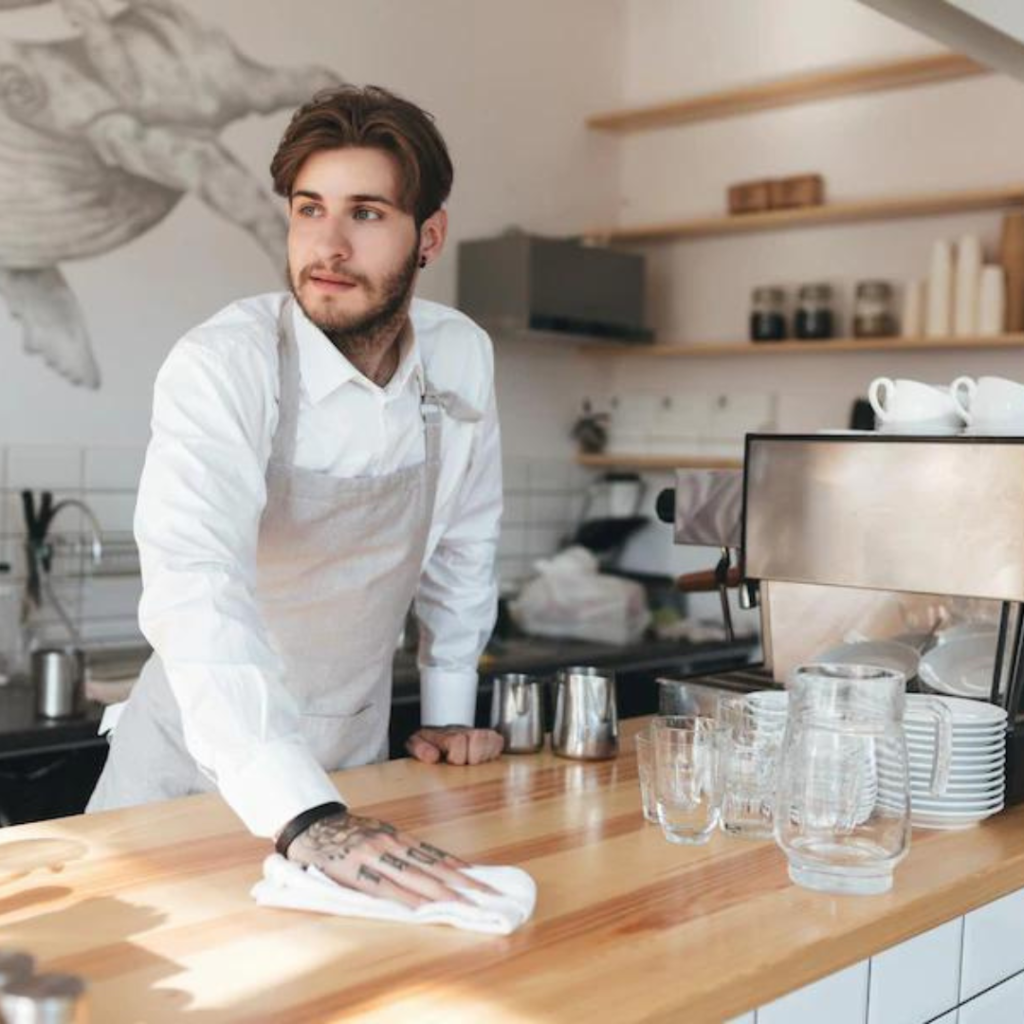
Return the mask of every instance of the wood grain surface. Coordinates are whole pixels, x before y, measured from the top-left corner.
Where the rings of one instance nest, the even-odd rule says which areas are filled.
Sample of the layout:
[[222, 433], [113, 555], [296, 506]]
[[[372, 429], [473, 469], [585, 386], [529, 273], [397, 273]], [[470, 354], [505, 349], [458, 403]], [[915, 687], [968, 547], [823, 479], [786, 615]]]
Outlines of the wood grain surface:
[[[340, 773], [336, 782], [350, 805], [398, 823], [479, 863], [513, 863], [530, 870], [540, 889], [535, 919], [511, 937], [487, 937], [440, 927], [412, 927], [256, 907], [249, 894], [269, 845], [248, 835], [217, 796], [202, 796], [136, 809], [4, 829], [0, 837], [0, 943], [33, 952], [43, 968], [81, 973], [89, 982], [94, 1023], [249, 1021], [286, 1024], [344, 1021], [516, 1024], [580, 1021], [718, 1021], [758, 1005], [1024, 885], [1024, 809], [1013, 809], [968, 832], [916, 832], [910, 855], [897, 870], [894, 892], [877, 898], [834, 898], [799, 889], [788, 881], [783, 854], [773, 845], [717, 836], [704, 848], [671, 847], [640, 814], [635, 761], [627, 738], [617, 761], [598, 763], [565, 762], [545, 753], [469, 768], [423, 765], [404, 760]], [[636, 721], [624, 725], [624, 739], [637, 728]]]

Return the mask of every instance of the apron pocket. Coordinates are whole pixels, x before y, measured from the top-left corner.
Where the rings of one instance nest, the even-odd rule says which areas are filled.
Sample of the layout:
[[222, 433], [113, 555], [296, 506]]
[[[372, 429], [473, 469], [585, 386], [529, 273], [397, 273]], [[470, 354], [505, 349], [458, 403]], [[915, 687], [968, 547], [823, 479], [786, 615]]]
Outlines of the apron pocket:
[[301, 715], [300, 724], [301, 731], [320, 765], [329, 771], [371, 763], [378, 761], [386, 739], [387, 722], [371, 702], [352, 714], [337, 714], [325, 712], [306, 712]]

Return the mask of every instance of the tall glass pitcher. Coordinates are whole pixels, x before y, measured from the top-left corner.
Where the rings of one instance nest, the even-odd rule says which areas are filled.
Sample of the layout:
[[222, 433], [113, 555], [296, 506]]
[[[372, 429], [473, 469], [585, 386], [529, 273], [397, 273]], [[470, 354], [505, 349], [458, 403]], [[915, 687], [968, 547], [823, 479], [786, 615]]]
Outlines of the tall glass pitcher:
[[[903, 723], [905, 677], [900, 671], [865, 665], [813, 665], [797, 668], [789, 683], [790, 701], [774, 814], [774, 837], [788, 857], [790, 879], [804, 886], [829, 892], [859, 894], [881, 893], [891, 889], [895, 865], [906, 855], [911, 837], [907, 753]], [[943, 792], [948, 775], [953, 723], [947, 708], [936, 702], [928, 707], [937, 725], [933, 759], [933, 790]], [[885, 780], [884, 794], [879, 797], [879, 777]]]

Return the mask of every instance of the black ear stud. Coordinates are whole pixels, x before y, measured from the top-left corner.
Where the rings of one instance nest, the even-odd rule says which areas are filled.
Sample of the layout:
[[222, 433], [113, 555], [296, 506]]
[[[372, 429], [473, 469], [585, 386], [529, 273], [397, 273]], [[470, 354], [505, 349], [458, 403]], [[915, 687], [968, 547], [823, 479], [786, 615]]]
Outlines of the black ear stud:
[[419, 266], [421, 269], [426, 267], [428, 262], [426, 256], [421, 256], [419, 262]]

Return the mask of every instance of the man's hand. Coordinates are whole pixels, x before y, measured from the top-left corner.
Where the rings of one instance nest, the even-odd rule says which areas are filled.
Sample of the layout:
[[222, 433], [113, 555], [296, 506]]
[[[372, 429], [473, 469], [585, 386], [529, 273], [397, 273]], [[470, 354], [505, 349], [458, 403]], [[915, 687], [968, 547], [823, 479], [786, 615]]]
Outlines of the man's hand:
[[469, 901], [456, 891], [456, 887], [492, 892], [491, 888], [474, 880], [463, 872], [466, 862], [428, 843], [398, 831], [394, 826], [374, 818], [363, 817], [344, 811], [316, 822], [292, 842], [287, 852], [288, 859], [305, 866], [311, 864], [339, 883], [362, 892], [396, 901], [413, 908], [435, 900]]
[[442, 761], [456, 765], [475, 765], [499, 758], [504, 745], [504, 738], [492, 729], [477, 729], [463, 726], [423, 727], [412, 735], [406, 744], [407, 751], [417, 760], [432, 764]]

